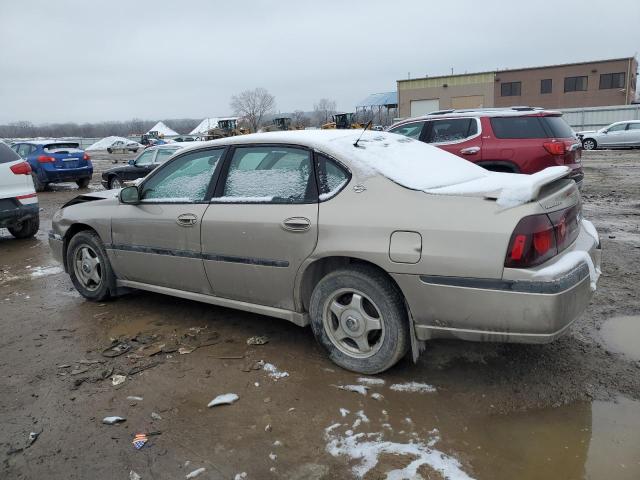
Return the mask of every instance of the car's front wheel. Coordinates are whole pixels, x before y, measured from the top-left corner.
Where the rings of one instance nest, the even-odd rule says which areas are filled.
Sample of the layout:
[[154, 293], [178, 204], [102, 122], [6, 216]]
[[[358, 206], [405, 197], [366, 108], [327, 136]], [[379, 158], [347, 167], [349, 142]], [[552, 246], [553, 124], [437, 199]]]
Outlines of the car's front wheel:
[[16, 225], [8, 228], [9, 231], [15, 238], [22, 239], [33, 237], [39, 230], [39, 217], [37, 216], [24, 220]]
[[593, 139], [588, 138], [588, 139], [583, 140], [582, 145], [585, 150], [594, 150], [597, 148], [597, 144], [595, 140]]
[[395, 284], [381, 272], [372, 267], [364, 266], [354, 266], [329, 273], [319, 282], [313, 291], [310, 304], [311, 325], [316, 339], [327, 351], [332, 361], [343, 368], [360, 373], [373, 374], [386, 370], [399, 361], [407, 353], [410, 343], [408, 318], [401, 293]]
[[111, 297], [111, 293], [115, 286], [115, 277], [102, 242], [97, 234], [92, 231], [81, 231], [72, 237], [69, 243], [66, 256], [68, 271], [74, 286], [83, 297], [95, 301], [102, 301]]

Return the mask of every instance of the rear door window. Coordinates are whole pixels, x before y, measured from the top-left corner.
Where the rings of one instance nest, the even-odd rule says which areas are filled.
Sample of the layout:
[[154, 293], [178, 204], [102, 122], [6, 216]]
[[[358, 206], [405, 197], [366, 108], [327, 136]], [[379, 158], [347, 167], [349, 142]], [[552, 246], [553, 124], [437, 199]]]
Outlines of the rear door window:
[[17, 161], [21, 159], [20, 155], [19, 155], [9, 147], [9, 146], [2, 142], [0, 142], [0, 163], [7, 163]]
[[415, 139], [419, 139], [423, 129], [425, 122], [415, 122], [406, 124], [393, 128], [388, 131]]
[[422, 140], [428, 143], [448, 143], [461, 141], [478, 133], [476, 119], [468, 118], [449, 118], [451, 119], [434, 120], [429, 122], [429, 127], [427, 133]]
[[226, 202], [275, 203], [308, 203], [315, 200], [315, 184], [310, 152], [304, 149], [298, 148], [272, 146], [274, 147], [240, 147], [236, 148], [229, 165], [222, 196], [214, 200]]
[[539, 117], [535, 116], [521, 116], [517, 117], [492, 117], [490, 120], [495, 136], [501, 139], [522, 139], [549, 138]]

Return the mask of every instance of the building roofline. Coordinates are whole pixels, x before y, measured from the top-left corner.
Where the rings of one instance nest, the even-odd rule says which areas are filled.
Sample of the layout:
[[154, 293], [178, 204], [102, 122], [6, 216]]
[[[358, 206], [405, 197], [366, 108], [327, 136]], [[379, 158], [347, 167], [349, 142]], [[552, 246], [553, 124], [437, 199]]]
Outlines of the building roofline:
[[488, 74], [496, 74], [504, 72], [513, 72], [527, 70], [536, 70], [550, 68], [556, 68], [580, 65], [584, 65], [601, 63], [619, 61], [624, 61], [635, 60], [635, 56], [628, 57], [623, 57], [597, 60], [547, 65], [527, 67], [499, 69], [487, 71], [471, 72], [462, 74], [444, 75], [430, 76], [396, 80], [397, 83], [417, 80], [432, 79], [439, 79], [461, 77]]

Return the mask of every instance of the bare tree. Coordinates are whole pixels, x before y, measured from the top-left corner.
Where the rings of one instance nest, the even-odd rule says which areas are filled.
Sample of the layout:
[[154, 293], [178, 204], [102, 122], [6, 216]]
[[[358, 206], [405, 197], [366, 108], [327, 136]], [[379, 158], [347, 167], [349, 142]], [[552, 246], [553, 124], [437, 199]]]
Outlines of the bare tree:
[[335, 100], [331, 100], [326, 98], [321, 98], [317, 104], [314, 104], [314, 119], [317, 126], [320, 126], [325, 123], [329, 122], [332, 115], [336, 113], [336, 104]]
[[232, 96], [230, 105], [235, 114], [244, 118], [251, 128], [253, 132], [256, 132], [260, 126], [265, 115], [273, 111], [275, 107], [275, 97], [269, 93], [266, 89], [260, 87], [253, 90], [246, 90], [237, 95]]
[[295, 128], [302, 128], [310, 126], [311, 121], [304, 111], [297, 110], [292, 113], [292, 123]]

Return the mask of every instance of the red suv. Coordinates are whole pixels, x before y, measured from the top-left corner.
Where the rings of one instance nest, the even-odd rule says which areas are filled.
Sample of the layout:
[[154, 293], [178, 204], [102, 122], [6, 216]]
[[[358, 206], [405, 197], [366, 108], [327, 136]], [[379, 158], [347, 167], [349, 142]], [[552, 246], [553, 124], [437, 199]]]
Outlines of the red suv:
[[432, 144], [493, 171], [532, 174], [550, 166], [564, 165], [571, 169], [570, 176], [580, 185], [584, 176], [581, 163], [581, 145], [571, 127], [563, 120], [560, 112], [528, 107], [514, 107], [510, 108], [475, 110], [447, 110], [434, 112], [425, 116], [406, 119], [391, 126], [387, 130]]

